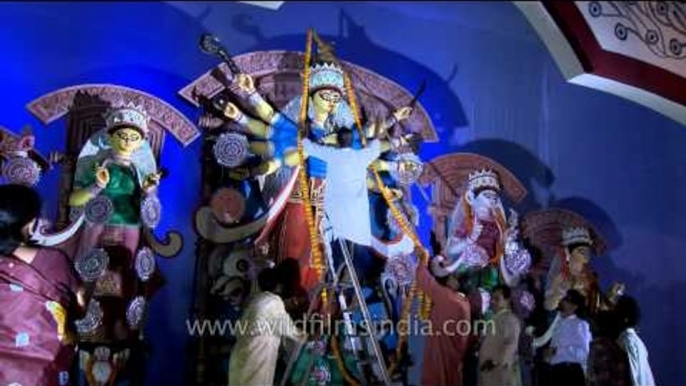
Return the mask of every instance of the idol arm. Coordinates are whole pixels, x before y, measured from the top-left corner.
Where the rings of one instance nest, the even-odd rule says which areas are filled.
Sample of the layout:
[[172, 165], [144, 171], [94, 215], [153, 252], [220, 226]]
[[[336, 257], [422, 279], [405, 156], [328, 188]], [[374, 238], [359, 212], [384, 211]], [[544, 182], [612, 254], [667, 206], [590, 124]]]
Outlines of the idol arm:
[[74, 207], [80, 207], [85, 205], [91, 200], [97, 196], [102, 189], [94, 183], [91, 187], [87, 188], [76, 189], [70, 196], [69, 201], [69, 206]]
[[505, 283], [508, 287], [513, 287], [517, 285], [519, 281], [519, 275], [514, 274], [510, 274], [508, 269], [505, 266], [505, 258], [501, 258], [499, 264], [499, 269], [502, 277]]
[[275, 112], [273, 108], [262, 96], [259, 92], [255, 91], [248, 96], [248, 100], [249, 104], [253, 107], [258, 117], [262, 120], [266, 122], [271, 122], [275, 117]]
[[471, 240], [450, 236], [446, 248], [446, 253], [447, 257], [454, 258], [453, 262], [443, 268], [448, 274], [456, 271], [459, 266], [461, 262], [460, 256], [461, 256], [466, 248], [469, 244]]
[[250, 117], [239, 110], [238, 118], [227, 117], [238, 124], [241, 128], [256, 136], [267, 139], [272, 136], [272, 130], [271, 125], [266, 124], [260, 120]]

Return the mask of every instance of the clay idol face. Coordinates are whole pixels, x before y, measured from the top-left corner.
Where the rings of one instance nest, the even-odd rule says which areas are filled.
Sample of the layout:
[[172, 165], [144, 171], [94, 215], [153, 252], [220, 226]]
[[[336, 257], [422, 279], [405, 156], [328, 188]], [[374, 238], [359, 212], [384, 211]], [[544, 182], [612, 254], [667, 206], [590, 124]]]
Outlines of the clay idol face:
[[488, 188], [487, 190], [482, 190], [474, 199], [472, 204], [477, 217], [480, 220], [491, 220], [494, 218], [494, 214], [500, 203], [500, 198], [497, 192]]
[[580, 274], [583, 270], [583, 269], [590, 259], [591, 255], [591, 248], [584, 245], [575, 248], [571, 253], [570, 263], [569, 267], [571, 272], [576, 275]]
[[136, 151], [142, 144], [144, 139], [140, 132], [137, 130], [130, 128], [123, 127], [113, 132], [110, 136], [111, 145], [115, 152], [124, 155], [129, 155]]
[[313, 101], [315, 109], [318, 111], [325, 112], [328, 114], [334, 114], [340, 102], [341, 98], [341, 94], [335, 90], [327, 89], [323, 89], [314, 93]]

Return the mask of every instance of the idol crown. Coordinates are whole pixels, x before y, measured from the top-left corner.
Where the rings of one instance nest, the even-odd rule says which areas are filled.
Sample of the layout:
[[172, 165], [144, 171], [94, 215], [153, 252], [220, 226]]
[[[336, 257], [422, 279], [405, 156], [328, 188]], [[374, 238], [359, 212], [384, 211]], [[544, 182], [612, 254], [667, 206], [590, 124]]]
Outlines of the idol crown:
[[469, 174], [469, 179], [468, 186], [469, 190], [473, 190], [484, 187], [492, 188], [498, 191], [500, 190], [500, 186], [497, 174], [493, 171], [489, 169], [484, 169], [482, 170], [476, 171]]
[[332, 88], [337, 90], [342, 94], [344, 94], [345, 87], [343, 70], [337, 65], [333, 63], [325, 63], [321, 64], [318, 64], [312, 67], [310, 74], [309, 85], [311, 90], [315, 90], [323, 88]]
[[564, 246], [567, 246], [575, 244], [584, 244], [591, 245], [593, 244], [592, 239], [590, 233], [588, 229], [584, 227], [572, 227], [563, 230], [562, 235], [562, 242]]
[[122, 107], [112, 109], [105, 114], [106, 125], [107, 129], [113, 129], [111, 128], [126, 126], [138, 128], [146, 135], [148, 131], [148, 118], [146, 113], [142, 107], [131, 103], [130, 103]]

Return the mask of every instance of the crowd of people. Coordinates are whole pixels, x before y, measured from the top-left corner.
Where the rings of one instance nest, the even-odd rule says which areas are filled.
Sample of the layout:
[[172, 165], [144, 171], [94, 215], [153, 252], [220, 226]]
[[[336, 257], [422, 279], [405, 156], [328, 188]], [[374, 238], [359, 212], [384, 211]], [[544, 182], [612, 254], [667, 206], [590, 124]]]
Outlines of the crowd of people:
[[[41, 199], [33, 189], [18, 185], [2, 185], [0, 189], [0, 299], [4, 309], [17, 312], [3, 312], [0, 321], [0, 357], [3, 367], [0, 377], [0, 384], [7, 384], [9, 380], [26, 385], [49, 385], [66, 384], [74, 350], [72, 322], [83, 313], [87, 296], [68, 258], [60, 251], [31, 245], [31, 236], [40, 213]], [[575, 290], [569, 290], [560, 303], [560, 320], [554, 328], [550, 344], [544, 350], [545, 361], [549, 365], [544, 384], [567, 385], [655, 385], [649, 362], [647, 349], [637, 332], [640, 319], [640, 308], [635, 299], [628, 296], [619, 297], [613, 309], [599, 312], [590, 320], [586, 317], [584, 296]], [[522, 323], [512, 311], [511, 288], [502, 285], [495, 288], [491, 299], [494, 329], [475, 340], [470, 336], [456, 334], [451, 337], [427, 336], [423, 360], [421, 385], [454, 385], [467, 384], [462, 373], [474, 371], [466, 360], [467, 346], [478, 344], [477, 381], [479, 385], [522, 385], [522, 369], [518, 352], [521, 334], [526, 334]], [[288, 261], [278, 266], [263, 270], [258, 277], [259, 291], [251, 297], [241, 319], [251, 326], [257, 326], [260, 320], [283, 327], [266, 334], [250, 330], [239, 336], [231, 357], [229, 376], [229, 385], [273, 384], [281, 341], [301, 342], [305, 337], [287, 310], [302, 310], [302, 305], [292, 302], [303, 297], [292, 279], [298, 269], [289, 269]], [[470, 301], [461, 291], [458, 277], [436, 278], [427, 267], [419, 266], [417, 273], [419, 285], [435, 303], [429, 320], [436, 325], [444, 325], [446, 320], [470, 320]], [[442, 257], [436, 256], [433, 264], [442, 264]]]
[[[483, 331], [477, 337], [464, 335], [427, 337], [421, 380], [421, 385], [522, 385], [524, 379], [537, 379], [536, 385], [655, 385], [646, 347], [637, 333], [640, 319], [640, 306], [632, 296], [622, 295], [611, 310], [604, 310], [591, 317], [587, 314], [585, 298], [578, 290], [569, 289], [559, 305], [560, 321], [555, 324], [549, 344], [543, 349], [543, 359], [535, 369], [538, 375], [524, 374], [523, 357], [519, 352], [523, 334], [528, 334], [521, 319], [513, 312], [511, 289], [503, 284], [493, 289], [490, 304], [493, 314], [493, 327], [488, 331]], [[418, 283], [435, 302], [430, 321], [436, 325], [444, 325], [447, 317], [470, 321], [469, 300], [460, 290], [460, 281], [454, 276], [440, 279], [432, 276], [426, 268], [418, 267]], [[467, 354], [469, 344], [477, 347], [478, 362], [471, 363]], [[443, 264], [443, 258], [439, 256], [433, 260], [439, 264]], [[474, 378], [468, 374], [478, 374]]]

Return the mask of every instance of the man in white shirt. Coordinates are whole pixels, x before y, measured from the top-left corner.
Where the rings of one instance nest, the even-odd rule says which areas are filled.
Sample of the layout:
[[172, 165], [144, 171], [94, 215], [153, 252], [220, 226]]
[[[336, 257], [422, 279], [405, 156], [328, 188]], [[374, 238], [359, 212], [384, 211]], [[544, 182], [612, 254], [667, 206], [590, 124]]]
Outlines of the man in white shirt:
[[589, 324], [578, 316], [582, 312], [586, 301], [582, 294], [575, 290], [569, 290], [560, 303], [560, 314], [561, 318], [554, 330], [550, 346], [547, 351], [546, 355], [552, 365], [550, 376], [551, 383], [557, 386], [572, 385], [584, 385], [586, 368], [592, 337]]
[[352, 130], [343, 128], [337, 131], [339, 148], [320, 145], [312, 142], [308, 139], [303, 139], [303, 147], [306, 154], [320, 159], [327, 163], [326, 182], [324, 197], [324, 209], [333, 233], [333, 238], [347, 240], [360, 245], [369, 246], [372, 240], [367, 181], [367, 170], [370, 164], [380, 155], [381, 147], [379, 140], [371, 140], [367, 147], [362, 149], [352, 149]]
[[640, 309], [638, 303], [634, 298], [627, 296], [623, 296], [618, 299], [615, 308], [615, 312], [619, 321], [622, 332], [617, 341], [620, 347], [626, 352], [631, 370], [632, 380], [634, 386], [654, 386], [655, 382], [649, 362], [647, 348], [638, 334], [635, 329], [640, 321]]

